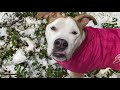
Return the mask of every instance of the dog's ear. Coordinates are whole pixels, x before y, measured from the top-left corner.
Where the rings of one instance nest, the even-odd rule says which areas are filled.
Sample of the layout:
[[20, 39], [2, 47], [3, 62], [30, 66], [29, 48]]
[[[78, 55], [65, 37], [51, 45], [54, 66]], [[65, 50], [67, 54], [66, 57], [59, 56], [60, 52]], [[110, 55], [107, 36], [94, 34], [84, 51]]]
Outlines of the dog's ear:
[[79, 24], [80, 22], [83, 28], [88, 24], [91, 19], [95, 25], [97, 25], [97, 21], [96, 20], [93, 16], [86, 14], [80, 14], [80, 15], [75, 17], [75, 20], [79, 22]]
[[47, 18], [50, 13], [51, 12], [37, 12], [36, 17], [38, 19], [40, 19]]
[[57, 18], [62, 17], [62, 13], [60, 12], [38, 12], [36, 16], [38, 20], [39, 19], [44, 19], [42, 18], [47, 19], [48, 17], [48, 22], [51, 23], [52, 22]]

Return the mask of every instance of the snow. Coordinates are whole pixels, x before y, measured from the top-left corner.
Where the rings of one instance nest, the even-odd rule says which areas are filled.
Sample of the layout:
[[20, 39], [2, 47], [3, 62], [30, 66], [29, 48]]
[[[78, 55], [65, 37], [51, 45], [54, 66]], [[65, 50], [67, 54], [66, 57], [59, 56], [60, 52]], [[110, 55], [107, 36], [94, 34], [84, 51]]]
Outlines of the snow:
[[46, 23], [45, 24], [48, 22], [46, 21], [48, 20], [44, 19], [43, 18], [42, 23]]
[[5, 12], [0, 12], [0, 22], [3, 22], [3, 19], [2, 18]]
[[[40, 26], [42, 22], [46, 23], [44, 19], [44, 21], [38, 20], [37, 20], [34, 18], [30, 17], [26, 17], [25, 22], [26, 20], [26, 25], [29, 26], [31, 26], [31, 29], [39, 28], [39, 24]], [[34, 31], [35, 31], [35, 30], [34, 29]]]
[[[1, 29], [0, 27], [0, 37], [4, 36], [5, 39], [4, 40], [6, 41], [8, 35], [6, 31], [7, 28], [2, 27]], [[4, 45], [5, 42], [4, 41], [0, 41], [0, 45]]]
[[111, 74], [113, 75], [108, 78], [117, 78], [119, 77], [115, 74]]
[[89, 26], [91, 26], [100, 28], [102, 23], [112, 23], [111, 20], [112, 22], [112, 18], [115, 18], [113, 17], [118, 18], [118, 21], [117, 22], [120, 27], [120, 18], [119, 20], [120, 16], [120, 12], [88, 12], [86, 13], [91, 15], [97, 20], [98, 24], [99, 25], [94, 25], [91, 20], [90, 22], [89, 22], [87, 26], [91, 25]]
[[30, 17], [26, 17], [26, 19], [25, 19], [27, 24], [32, 24], [30, 25], [35, 24], [41, 24], [41, 20], [37, 20], [34, 18]]
[[54, 60], [48, 60], [48, 63], [51, 65], [55, 64], [57, 62]]
[[5, 42], [0, 40], [0, 47], [2, 47], [5, 43]]
[[31, 40], [28, 38], [21, 38], [22, 41], [26, 41], [28, 45], [28, 47], [25, 47], [25, 51], [30, 52], [28, 51], [33, 51], [35, 47], [35, 43]]
[[29, 28], [25, 29], [21, 26], [18, 28], [16, 28], [18, 32], [19, 30], [21, 35], [23, 34], [29, 36], [33, 38], [35, 38], [35, 34], [34, 36], [35, 30], [37, 27], [38, 29], [42, 22], [41, 20], [36, 20], [35, 18], [27, 17], [26, 16], [24, 24], [25, 22], [26, 26], [29, 26]]
[[48, 66], [47, 60], [45, 58], [41, 59], [40, 60], [37, 56], [37, 61], [44, 66]]
[[26, 58], [24, 51], [21, 49], [17, 50], [16, 52], [13, 56], [13, 60], [12, 60], [14, 64], [18, 64], [23, 62], [27, 59]]
[[40, 52], [40, 48], [38, 48], [36, 49], [35, 47], [35, 52]]
[[2, 28], [4, 27], [0, 28], [0, 36], [7, 36], [6, 29], [8, 28]]
[[103, 75], [107, 73], [110, 69], [111, 68], [107, 68], [105, 69], [101, 69], [98, 74]]
[[29, 36], [34, 37], [35, 29], [33, 28], [29, 28], [25, 30], [20, 32], [21, 36], [23, 34], [28, 36], [31, 35]]
[[45, 40], [46, 39], [42, 38], [40, 40], [40, 44], [43, 44]]
[[42, 63], [43, 66], [47, 66], [48, 65], [47, 60], [43, 59], [40, 61], [44, 61]]
[[14, 70], [15, 66], [13, 65], [10, 65], [6, 66], [7, 71], [9, 71], [13, 74], [15, 74], [17, 72]]
[[105, 68], [107, 69], [102, 69], [98, 72], [96, 76], [100, 78], [104, 77], [102, 76], [107, 77], [107, 73], [110, 73], [109, 69], [110, 71], [110, 68]]

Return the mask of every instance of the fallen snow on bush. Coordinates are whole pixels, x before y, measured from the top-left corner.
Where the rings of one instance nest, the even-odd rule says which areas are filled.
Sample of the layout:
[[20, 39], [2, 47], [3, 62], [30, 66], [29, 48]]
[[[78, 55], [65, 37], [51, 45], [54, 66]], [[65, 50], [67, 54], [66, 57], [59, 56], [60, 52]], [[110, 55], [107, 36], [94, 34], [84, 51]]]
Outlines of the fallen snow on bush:
[[24, 62], [25, 62], [26, 58], [24, 51], [22, 49], [18, 49], [20, 50], [17, 50], [15, 54], [13, 54], [13, 59], [12, 60], [13, 64], [18, 64]]

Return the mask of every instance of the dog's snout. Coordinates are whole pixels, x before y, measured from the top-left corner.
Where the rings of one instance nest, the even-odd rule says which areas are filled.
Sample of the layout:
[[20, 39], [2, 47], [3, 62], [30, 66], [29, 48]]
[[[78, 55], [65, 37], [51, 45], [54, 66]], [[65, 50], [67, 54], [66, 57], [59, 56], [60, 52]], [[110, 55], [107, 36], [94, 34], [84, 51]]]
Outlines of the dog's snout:
[[68, 46], [68, 42], [66, 40], [62, 39], [59, 39], [55, 40], [54, 44], [55, 48], [62, 50], [65, 50]]

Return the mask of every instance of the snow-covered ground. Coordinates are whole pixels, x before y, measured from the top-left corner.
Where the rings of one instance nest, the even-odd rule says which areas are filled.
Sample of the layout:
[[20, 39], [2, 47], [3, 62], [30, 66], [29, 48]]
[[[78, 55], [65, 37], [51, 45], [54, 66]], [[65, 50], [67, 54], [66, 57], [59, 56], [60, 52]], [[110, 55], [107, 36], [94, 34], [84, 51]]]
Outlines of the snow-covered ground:
[[[55, 70], [56, 66], [53, 64], [57, 63], [53, 60], [46, 60], [46, 58], [41, 58], [39, 57], [39, 53], [40, 53], [42, 49], [46, 49], [46, 48], [45, 44], [44, 46], [45, 38], [41, 36], [39, 36], [40, 38], [36, 39], [35, 31], [39, 29], [41, 24], [42, 23], [46, 23], [46, 20], [36, 20], [35, 18], [31, 17], [25, 17], [23, 22], [21, 25], [21, 23], [17, 23], [10, 27], [13, 27], [18, 31], [20, 35], [24, 35], [26, 37], [20, 37], [20, 40], [23, 42], [25, 42], [29, 45], [25, 46], [21, 46], [20, 48], [12, 48], [17, 50], [16, 51], [13, 55], [14, 56], [9, 57], [5, 60], [2, 61], [2, 66], [0, 68], [0, 73], [4, 75], [1, 75], [0, 76], [5, 78], [6, 77], [10, 77], [7, 75], [5, 75], [2, 73], [6, 71], [8, 73], [14, 74], [18, 72], [18, 68], [20, 71], [24, 70], [25, 72], [29, 72], [29, 75], [26, 75], [26, 77], [40, 77], [40, 74], [42, 74], [42, 77], [46, 77], [46, 71], [41, 68], [37, 69], [40, 65], [45, 66], [46, 69], [49, 68], [48, 65], [52, 65], [52, 66]], [[117, 22], [120, 27], [120, 12], [86, 12], [89, 14], [93, 15], [96, 19], [98, 23], [98, 25], [94, 25], [91, 20], [88, 25], [89, 26], [98, 27], [102, 27], [101, 24], [104, 23], [113, 23], [112, 20], [112, 18], [117, 18], [118, 20]], [[9, 24], [13, 19], [17, 20], [19, 18], [15, 17], [14, 16], [14, 12], [0, 12], [0, 23], [7, 21]], [[7, 32], [7, 28], [6, 27], [2, 27], [1, 29], [0, 27], [0, 37], [4, 36], [5, 37], [4, 40], [0, 40], [0, 48], [5, 45], [8, 37], [9, 36]], [[96, 76], [100, 78], [103, 76], [105, 76], [108, 71], [109, 73], [109, 67], [108, 69], [104, 69], [100, 70], [100, 71]], [[20, 67], [18, 64], [24, 63], [22, 62], [27, 62], [28, 66], [25, 70], [24, 67]], [[120, 76], [120, 74], [118, 73], [114, 73], [109, 77], [112, 78], [119, 78]], [[28, 57], [30, 56], [25, 54], [31, 52], [29, 51], [35, 52], [35, 57]], [[29, 28], [25, 29], [23, 27], [23, 23], [26, 23], [26, 26], [29, 26]], [[12, 42], [10, 42], [7, 46], [6, 48], [8, 48], [12, 47]], [[38, 44], [40, 45], [37, 49], [36, 46]], [[12, 77], [15, 77], [15, 75], [12, 75]], [[0, 52], [1, 54], [1, 49]], [[34, 64], [36, 65], [33, 65]]]

